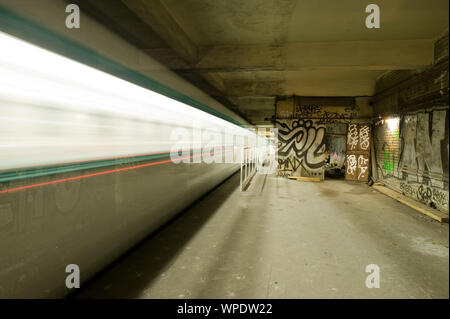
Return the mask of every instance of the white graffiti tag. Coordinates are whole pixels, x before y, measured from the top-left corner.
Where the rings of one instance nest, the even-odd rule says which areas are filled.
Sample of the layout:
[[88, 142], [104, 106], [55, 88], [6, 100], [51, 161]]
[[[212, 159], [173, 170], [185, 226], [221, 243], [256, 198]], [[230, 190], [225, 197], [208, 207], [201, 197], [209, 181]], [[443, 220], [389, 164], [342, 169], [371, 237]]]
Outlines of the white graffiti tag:
[[358, 176], [358, 180], [361, 179], [362, 175], [364, 177], [366, 172], [368, 168], [368, 158], [364, 158], [364, 155], [359, 155], [358, 160], [358, 166], [360, 170], [360, 172]]
[[350, 124], [348, 130], [348, 145], [350, 146], [350, 150], [355, 150], [356, 147], [358, 143], [358, 133], [357, 124]]
[[357, 168], [357, 164], [356, 155], [352, 154], [347, 156], [347, 174], [352, 175], [354, 174]]
[[360, 137], [359, 135], [360, 141], [360, 148], [363, 150], [368, 150], [368, 149], [370, 145], [370, 135], [369, 137], [370, 127], [368, 126], [361, 126], [360, 131]]

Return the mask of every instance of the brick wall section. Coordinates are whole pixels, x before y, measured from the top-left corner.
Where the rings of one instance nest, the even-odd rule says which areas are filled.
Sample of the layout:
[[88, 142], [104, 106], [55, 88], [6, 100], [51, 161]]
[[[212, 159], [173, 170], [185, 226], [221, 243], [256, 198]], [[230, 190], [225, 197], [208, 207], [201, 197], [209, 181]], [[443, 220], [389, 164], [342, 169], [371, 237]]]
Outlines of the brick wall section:
[[412, 70], [398, 70], [390, 72], [382, 76], [376, 83], [376, 93], [374, 97], [374, 115], [388, 116], [394, 114], [400, 114], [409, 111], [413, 111], [431, 106], [441, 105], [448, 105], [449, 87], [449, 75], [448, 71], [449, 65], [448, 52], [448, 33], [434, 42], [434, 64], [424, 69]]
[[386, 122], [383, 123], [379, 122], [374, 125], [374, 144], [376, 160], [376, 164], [378, 176], [383, 179], [387, 179], [391, 177], [399, 177], [399, 171], [398, 164], [400, 160], [400, 153], [401, 147], [399, 135], [399, 129], [398, 125], [394, 130], [391, 130]]
[[436, 63], [443, 59], [447, 58], [448, 60], [449, 52], [449, 35], [447, 31], [447, 34], [436, 41], [434, 45], [434, 63]]
[[[437, 63], [419, 72], [412, 74], [406, 71], [402, 72], [392, 72], [392, 74], [387, 74], [380, 82], [377, 86], [377, 92], [374, 98], [374, 114], [383, 116], [402, 113], [428, 107], [432, 105], [448, 105], [449, 86], [448, 59], [448, 55], [446, 59], [442, 59]], [[387, 88], [389, 82], [397, 84]], [[385, 89], [380, 90], [381, 86]]]
[[384, 91], [393, 87], [406, 80], [415, 74], [419, 73], [419, 71], [417, 70], [395, 70], [390, 72], [389, 72], [382, 75], [376, 82], [376, 84], [375, 91], [379, 93], [384, 92]]

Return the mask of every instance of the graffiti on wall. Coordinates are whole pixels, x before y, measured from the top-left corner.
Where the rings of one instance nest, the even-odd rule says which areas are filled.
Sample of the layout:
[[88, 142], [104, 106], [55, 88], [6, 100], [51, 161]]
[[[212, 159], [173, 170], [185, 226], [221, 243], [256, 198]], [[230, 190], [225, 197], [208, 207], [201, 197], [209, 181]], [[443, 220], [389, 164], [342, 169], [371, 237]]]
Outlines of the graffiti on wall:
[[370, 151], [370, 134], [371, 124], [360, 124], [352, 123], [348, 125], [347, 142], [346, 171], [346, 179], [351, 180], [364, 181], [368, 181], [369, 175]]
[[377, 138], [377, 150], [381, 155], [377, 157], [378, 164], [380, 174], [385, 183], [398, 190], [406, 196], [417, 200], [429, 206], [437, 208], [442, 211], [448, 211], [448, 170], [449, 148], [448, 109], [441, 110], [423, 111], [411, 114], [406, 114], [401, 117], [399, 129], [390, 129], [386, 123], [379, 128], [381, 138]]
[[400, 183], [400, 190], [402, 194], [409, 197], [417, 200], [426, 204], [431, 207], [436, 208], [443, 208], [448, 207], [449, 193], [447, 191], [417, 183], [410, 183], [402, 181]]
[[[412, 178], [419, 182], [423, 179], [432, 179], [431, 183], [435, 186], [443, 187], [446, 181], [448, 187], [448, 141], [447, 110], [436, 110], [438, 111], [406, 115], [403, 117], [402, 122], [401, 136], [403, 140], [403, 148], [400, 155], [399, 170], [408, 175], [413, 175]], [[409, 181], [413, 180], [408, 178]]]
[[369, 165], [368, 167], [369, 160], [368, 155], [364, 154], [360, 154], [358, 157], [358, 175], [357, 179], [360, 180], [367, 180], [368, 178], [368, 173]]
[[359, 146], [360, 150], [364, 151], [368, 151], [369, 150], [370, 142], [370, 126], [368, 125], [363, 125], [360, 127], [359, 138]]
[[383, 148], [383, 161], [384, 175], [389, 175], [393, 173], [394, 171], [394, 169], [395, 161], [393, 156], [394, 152], [385, 145]]
[[296, 105], [295, 108], [294, 112], [294, 116], [298, 118], [308, 118], [319, 117], [322, 111], [322, 107], [317, 105]]
[[347, 144], [347, 151], [361, 151], [365, 152], [370, 151], [370, 124], [359, 124], [353, 123], [348, 125]]
[[355, 175], [357, 170], [357, 164], [356, 155], [354, 154], [349, 154], [347, 157], [347, 166], [346, 164], [347, 170], [347, 175]]
[[345, 113], [334, 112], [324, 111], [321, 117], [318, 121], [318, 124], [326, 124], [340, 122], [349, 123], [354, 117], [353, 113], [349, 115]]
[[[304, 119], [317, 119], [317, 124], [344, 123], [350, 123], [352, 119], [356, 118], [360, 109], [357, 105], [349, 106], [345, 107], [329, 106], [325, 106], [313, 104], [296, 104], [294, 108], [291, 116], [287, 116], [284, 112], [285, 111], [280, 109], [279, 117], [284, 118], [288, 117]], [[283, 111], [283, 114], [280, 113]]]
[[348, 123], [354, 118], [356, 117], [359, 110], [358, 106], [343, 108], [345, 109], [336, 110], [336, 107], [332, 107], [313, 105], [296, 105], [294, 109], [293, 118], [311, 118], [318, 119], [317, 124], [326, 124], [339, 122]]
[[349, 151], [356, 151], [359, 138], [358, 140], [358, 125], [356, 124], [350, 124], [348, 127], [347, 146]]
[[286, 176], [293, 173], [301, 168], [307, 171], [315, 171], [319, 170], [323, 167], [326, 153], [326, 149], [324, 139], [326, 129], [324, 125], [320, 125], [314, 120], [293, 119], [295, 120], [277, 120], [276, 125], [278, 132], [278, 149], [279, 165], [278, 167], [279, 175]]
[[301, 164], [299, 159], [293, 156], [289, 157], [283, 158], [278, 158], [278, 166], [277, 175], [281, 177], [286, 177], [290, 176], [299, 168]]
[[369, 176], [368, 177], [369, 169], [369, 154], [361, 153], [359, 154], [351, 153], [346, 156], [346, 179], [351, 180], [363, 181], [367, 181]]

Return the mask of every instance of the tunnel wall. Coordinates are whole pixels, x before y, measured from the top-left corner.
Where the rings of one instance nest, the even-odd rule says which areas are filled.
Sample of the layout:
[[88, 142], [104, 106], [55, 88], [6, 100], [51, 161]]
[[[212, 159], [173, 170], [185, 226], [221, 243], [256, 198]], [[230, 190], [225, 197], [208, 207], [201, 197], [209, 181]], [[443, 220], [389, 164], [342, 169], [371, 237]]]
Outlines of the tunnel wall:
[[293, 176], [318, 177], [322, 179], [325, 172], [344, 174], [347, 157], [347, 143], [348, 125], [354, 123], [370, 123], [372, 119], [373, 107], [369, 104], [370, 98], [338, 97], [314, 97], [295, 96], [291, 97], [278, 98], [276, 105], [276, 119], [275, 124], [278, 131], [279, 144], [277, 176], [287, 177]]
[[374, 97], [375, 105], [375, 113], [381, 119], [374, 122], [374, 142], [376, 153], [376, 165], [379, 179], [389, 187], [405, 195], [444, 212], [448, 212], [449, 191], [448, 184], [449, 139], [448, 118], [448, 97], [449, 85], [448, 62], [448, 33], [435, 41], [434, 64], [421, 70], [405, 71], [394, 71], [386, 74], [377, 81], [377, 92]]

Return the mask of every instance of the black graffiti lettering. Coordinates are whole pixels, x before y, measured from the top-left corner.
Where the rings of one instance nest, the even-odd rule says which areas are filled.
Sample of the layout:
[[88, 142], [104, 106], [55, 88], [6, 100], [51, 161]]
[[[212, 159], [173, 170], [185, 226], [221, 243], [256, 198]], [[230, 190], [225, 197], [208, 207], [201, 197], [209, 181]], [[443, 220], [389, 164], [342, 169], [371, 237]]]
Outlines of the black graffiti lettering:
[[422, 185], [420, 185], [418, 189], [418, 198], [423, 201], [427, 201], [431, 200], [432, 196], [432, 192], [430, 188], [428, 187], [426, 188]]
[[322, 118], [318, 120], [317, 124], [328, 124], [337, 122], [350, 123], [350, 120], [356, 115], [353, 113], [348, 114], [335, 112], [324, 111], [321, 117]]
[[279, 156], [284, 157], [295, 156], [301, 161], [306, 168], [315, 169], [322, 167], [324, 164], [326, 149], [324, 140], [325, 132], [325, 127], [323, 126], [315, 125], [312, 120], [300, 120], [284, 121], [276, 121], [278, 129], [279, 147], [278, 152]]
[[445, 195], [445, 193], [437, 189], [433, 189], [432, 192], [432, 200], [437, 204], [441, 206], [445, 206], [448, 201], [448, 199]]
[[295, 108], [295, 113], [296, 117], [305, 118], [310, 118], [315, 116], [321, 113], [321, 107], [316, 105], [297, 105]]
[[416, 197], [416, 192], [412, 186], [406, 183], [402, 183], [404, 182], [400, 183], [400, 189], [403, 195], [409, 196], [412, 197]]
[[278, 176], [286, 177], [289, 176], [296, 170], [300, 167], [301, 163], [297, 158], [293, 157], [290, 157], [286, 158], [278, 158], [278, 168], [277, 172]]

